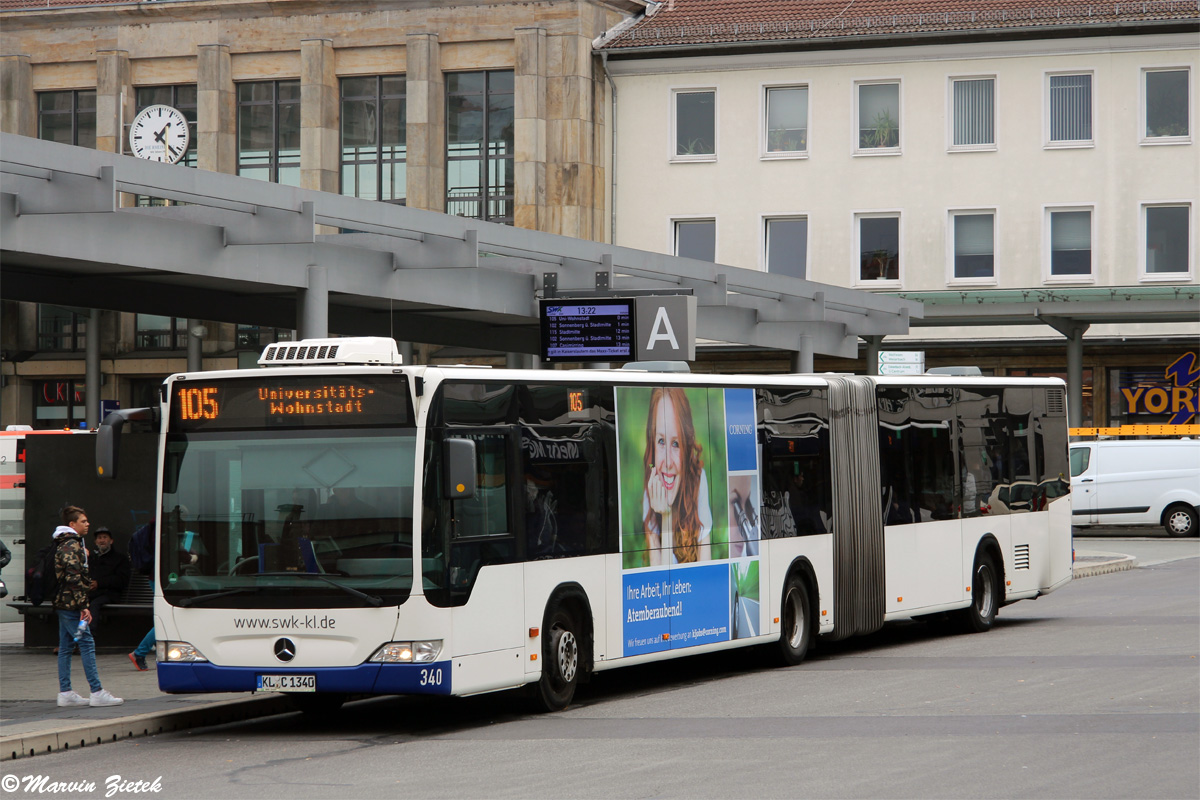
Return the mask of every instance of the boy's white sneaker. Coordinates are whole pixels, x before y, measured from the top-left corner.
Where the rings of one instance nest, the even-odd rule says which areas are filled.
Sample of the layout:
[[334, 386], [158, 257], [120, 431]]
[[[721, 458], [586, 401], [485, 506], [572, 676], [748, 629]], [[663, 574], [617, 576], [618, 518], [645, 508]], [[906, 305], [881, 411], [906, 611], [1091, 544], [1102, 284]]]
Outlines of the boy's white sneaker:
[[83, 706], [89, 705], [89, 700], [73, 691], [60, 692], [57, 697], [57, 705], [60, 707]]
[[106, 706], [113, 706], [123, 704], [124, 700], [121, 698], [113, 696], [109, 691], [102, 689], [91, 694], [88, 704], [93, 707]]

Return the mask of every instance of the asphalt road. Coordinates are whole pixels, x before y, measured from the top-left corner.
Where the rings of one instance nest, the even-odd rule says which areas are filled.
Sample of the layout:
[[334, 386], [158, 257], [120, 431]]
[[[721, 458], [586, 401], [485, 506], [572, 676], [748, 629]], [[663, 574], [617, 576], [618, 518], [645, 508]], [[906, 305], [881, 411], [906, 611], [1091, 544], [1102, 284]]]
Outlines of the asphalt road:
[[[158, 797], [283, 798], [527, 797], [646, 798], [668, 797], [1093, 798], [1198, 798], [1200, 793], [1200, 565], [1196, 540], [1153, 542], [1113, 538], [1152, 566], [1080, 580], [1051, 595], [1005, 608], [991, 633], [949, 636], [941, 626], [917, 622], [889, 626], [873, 636], [822, 645], [798, 668], [770, 667], [757, 652], [698, 657], [602, 674], [582, 691], [576, 706], [554, 715], [529, 715], [517, 694], [447, 700], [384, 698], [350, 704], [335, 725], [313, 725], [296, 714], [7, 762], [0, 772], [94, 782], [97, 791], [68, 795], [103, 797], [107, 776], [150, 781], [161, 775]], [[1171, 548], [1147, 557], [1146, 548]]]

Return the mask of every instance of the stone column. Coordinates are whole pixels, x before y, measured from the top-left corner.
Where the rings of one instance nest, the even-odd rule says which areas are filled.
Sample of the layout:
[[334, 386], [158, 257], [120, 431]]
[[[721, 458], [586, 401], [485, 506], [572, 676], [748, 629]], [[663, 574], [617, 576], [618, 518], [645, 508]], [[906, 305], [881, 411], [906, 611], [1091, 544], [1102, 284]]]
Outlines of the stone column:
[[548, 220], [542, 225], [542, 230], [583, 239], [593, 239], [594, 166], [598, 163], [595, 152], [594, 89], [591, 41], [586, 37], [575, 34], [549, 37], [547, 69], [546, 131], [547, 152], [546, 207]]
[[332, 39], [316, 38], [301, 40], [301, 187], [335, 193], [339, 192], [339, 90], [335, 67], [335, 54]]
[[328, 338], [328, 277], [326, 268], [319, 265], [309, 265], [307, 269], [307, 287], [298, 291], [298, 304], [297, 315], [300, 339]]
[[515, 199], [514, 222], [516, 227], [537, 230], [551, 230], [543, 227], [547, 222], [547, 83], [548, 37], [545, 29], [533, 27], [515, 28], [514, 119], [514, 182]]
[[197, 164], [199, 168], [229, 174], [237, 173], [236, 89], [233, 81], [231, 58], [228, 45], [212, 44], [198, 46]]
[[793, 373], [813, 373], [814, 355], [813, 340], [811, 335], [800, 335], [798, 345], [798, 350], [792, 352], [790, 370]]
[[0, 131], [33, 137], [37, 137], [36, 98], [32, 87], [31, 60], [29, 55], [0, 55]]
[[407, 185], [406, 190], [406, 202], [409, 207], [443, 212], [445, 206], [445, 86], [440, 63], [440, 47], [437, 35], [432, 33], [413, 33], [406, 36]]
[[118, 152], [123, 148], [124, 133], [121, 126], [131, 124], [136, 105], [132, 81], [129, 53], [124, 50], [102, 50], [97, 52], [96, 125], [96, 149], [105, 152]]

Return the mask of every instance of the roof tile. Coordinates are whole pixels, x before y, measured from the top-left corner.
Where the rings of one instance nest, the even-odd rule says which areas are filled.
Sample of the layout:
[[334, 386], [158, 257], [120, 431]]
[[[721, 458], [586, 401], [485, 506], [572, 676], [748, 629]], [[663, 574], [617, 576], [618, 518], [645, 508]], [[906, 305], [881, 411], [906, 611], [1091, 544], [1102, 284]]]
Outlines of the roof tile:
[[1053, 3], [1013, 0], [779, 0], [664, 0], [657, 10], [611, 37], [601, 49], [612, 49], [839, 38], [907, 34], [1069, 26], [1121, 22], [1200, 19], [1200, 3], [1194, 0], [1136, 0], [1090, 3]]

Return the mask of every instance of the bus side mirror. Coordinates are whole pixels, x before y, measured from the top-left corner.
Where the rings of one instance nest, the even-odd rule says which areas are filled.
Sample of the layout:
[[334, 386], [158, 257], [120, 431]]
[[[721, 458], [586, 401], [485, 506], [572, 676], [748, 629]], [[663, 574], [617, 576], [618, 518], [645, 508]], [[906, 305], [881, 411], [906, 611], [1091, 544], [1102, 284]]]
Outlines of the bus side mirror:
[[120, 433], [127, 420], [150, 421], [157, 423], [160, 411], [156, 408], [137, 408], [113, 411], [102, 422], [97, 432], [96, 449], [96, 474], [99, 479], [116, 479], [117, 473]]
[[443, 494], [446, 499], [468, 499], [475, 496], [476, 484], [476, 452], [474, 440], [462, 438], [447, 438], [442, 442], [444, 467], [444, 477]]

